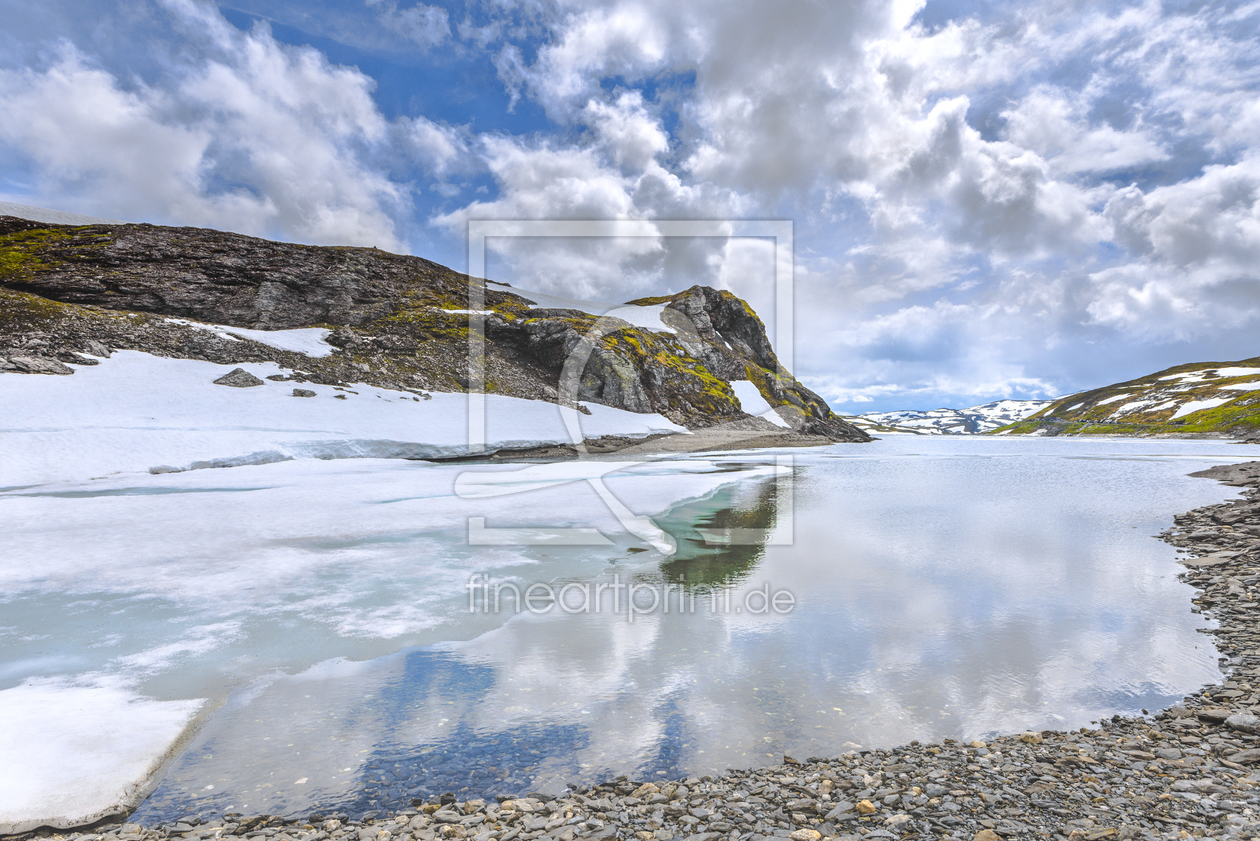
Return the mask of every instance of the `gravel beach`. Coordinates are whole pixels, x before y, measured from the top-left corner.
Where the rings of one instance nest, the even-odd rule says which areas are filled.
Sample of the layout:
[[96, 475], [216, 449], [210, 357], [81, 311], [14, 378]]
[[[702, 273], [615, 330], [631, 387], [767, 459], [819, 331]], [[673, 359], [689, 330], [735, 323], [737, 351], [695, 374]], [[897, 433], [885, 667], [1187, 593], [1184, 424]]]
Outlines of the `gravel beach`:
[[1244, 488], [1245, 498], [1181, 514], [1163, 538], [1184, 551], [1185, 579], [1198, 590], [1193, 608], [1219, 623], [1213, 634], [1228, 677], [1167, 710], [1142, 718], [1116, 717], [1080, 731], [1011, 734], [988, 742], [919, 744], [850, 753], [833, 759], [786, 757], [776, 766], [670, 782], [644, 782], [622, 778], [591, 787], [580, 786], [559, 796], [505, 792], [498, 802], [460, 801], [453, 795], [413, 803], [410, 809], [351, 822], [336, 814], [312, 814], [299, 819], [229, 814], [205, 823], [196, 818], [157, 828], [114, 822], [79, 830], [36, 830], [10, 839], [46, 838], [85, 841], [252, 838], [261, 841], [537, 841], [570, 841], [581, 838], [634, 841], [724, 841], [953, 838], [982, 841], [1010, 838], [1260, 838], [1260, 515], [1260, 461], [1194, 474]]

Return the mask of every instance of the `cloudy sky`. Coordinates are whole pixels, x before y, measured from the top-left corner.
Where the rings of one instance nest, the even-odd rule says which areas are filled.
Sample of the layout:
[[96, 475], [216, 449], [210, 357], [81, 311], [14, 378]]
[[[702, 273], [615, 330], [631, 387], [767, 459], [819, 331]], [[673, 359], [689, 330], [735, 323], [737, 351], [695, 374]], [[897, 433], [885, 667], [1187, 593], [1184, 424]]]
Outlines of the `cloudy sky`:
[[[467, 0], [427, 5], [409, 0], [0, 0], [0, 199], [134, 221], [215, 227], [298, 242], [375, 245], [465, 268], [468, 219], [789, 219], [795, 224], [795, 368], [800, 378], [844, 411], [965, 406], [1001, 397], [1049, 398], [1187, 362], [1260, 356], [1260, 3], [1045, 3], [968, 0]], [[768, 240], [670, 238], [626, 240], [504, 239], [494, 244], [487, 274], [523, 287], [617, 301], [706, 283], [733, 289], [773, 322], [773, 259]]]

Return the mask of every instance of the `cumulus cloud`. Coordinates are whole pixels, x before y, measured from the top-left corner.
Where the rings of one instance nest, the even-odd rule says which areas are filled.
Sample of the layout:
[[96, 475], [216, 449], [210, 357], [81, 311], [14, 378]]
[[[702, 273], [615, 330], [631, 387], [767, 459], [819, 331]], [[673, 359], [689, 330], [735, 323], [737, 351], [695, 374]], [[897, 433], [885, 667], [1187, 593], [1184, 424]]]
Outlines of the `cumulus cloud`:
[[372, 80], [355, 69], [332, 66], [320, 52], [279, 44], [263, 26], [242, 34], [204, 6], [172, 0], [168, 8], [190, 27], [200, 31], [207, 60], [173, 68], [176, 81], [166, 88], [126, 82], [97, 66], [73, 46], [65, 43], [45, 69], [0, 72], [0, 100], [8, 117], [0, 128], [0, 140], [37, 163], [42, 201], [69, 204], [108, 216], [201, 225], [307, 241], [404, 247], [395, 232], [394, 213], [408, 201], [405, 190], [368, 162], [374, 148], [386, 140], [389, 128], [372, 99]]
[[[791, 218], [796, 224], [800, 375], [835, 400], [969, 401], [1081, 389], [1108, 375], [1096, 360], [1177, 354], [1252, 355], [1260, 275], [1260, 96], [1260, 6], [1171, 6], [1142, 1], [1104, 6], [1010, 4], [951, 14], [919, 0], [884, 2], [599, 0], [473, 4], [454, 26], [443, 8], [397, 0], [367, 0], [356, 9], [422, 53], [447, 44], [501, 84], [514, 118], [486, 129], [473, 117], [415, 111], [384, 117], [370, 75], [331, 63], [314, 49], [281, 44], [264, 26], [245, 33], [193, 0], [165, 0], [196, 57], [147, 82], [98, 64], [82, 46], [63, 46], [40, 66], [0, 72], [0, 142], [29, 163], [45, 203], [75, 196], [74, 210], [230, 227], [289, 238], [401, 246], [417, 195], [438, 194], [422, 211], [447, 240], [458, 244], [468, 219], [656, 219]], [[768, 311], [774, 296], [763, 243], [650, 238], [492, 242], [497, 276], [521, 285], [616, 301], [704, 282], [730, 288]]]

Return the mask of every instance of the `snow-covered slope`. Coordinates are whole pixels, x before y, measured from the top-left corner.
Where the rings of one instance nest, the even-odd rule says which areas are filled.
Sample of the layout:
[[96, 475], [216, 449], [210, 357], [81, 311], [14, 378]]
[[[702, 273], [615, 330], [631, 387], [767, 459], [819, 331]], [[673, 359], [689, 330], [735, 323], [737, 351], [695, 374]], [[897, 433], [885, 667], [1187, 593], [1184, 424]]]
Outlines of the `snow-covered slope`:
[[[133, 351], [120, 351], [96, 365], [79, 367], [74, 376], [0, 375], [0, 405], [5, 406], [5, 422], [0, 432], [0, 488], [55, 481], [80, 480], [122, 472], [164, 472], [310, 458], [381, 457], [426, 458], [460, 456], [476, 451], [469, 443], [468, 394], [432, 393], [427, 400], [413, 393], [359, 385], [340, 387], [264, 379], [289, 374], [274, 363], [244, 363], [239, 366], [159, 357]], [[589, 416], [542, 401], [486, 394], [485, 441], [489, 450], [573, 442], [563, 412], [587, 439], [609, 434], [640, 438], [654, 433], [686, 431], [659, 415], [632, 413], [592, 403]], [[238, 366], [263, 381], [262, 386], [235, 388], [213, 382]], [[294, 397], [295, 385], [315, 396]]]
[[1141, 435], [1162, 434], [1219, 434], [1253, 438], [1260, 430], [1260, 357], [1240, 361], [1195, 363], [1179, 366], [1133, 380], [1061, 398], [1043, 410], [1012, 427], [1010, 432], [1029, 434], [1065, 434]]
[[869, 413], [850, 418], [850, 422], [869, 431], [889, 433], [920, 434], [980, 434], [1026, 418], [1050, 405], [1053, 401], [1000, 400], [964, 409], [909, 410]]

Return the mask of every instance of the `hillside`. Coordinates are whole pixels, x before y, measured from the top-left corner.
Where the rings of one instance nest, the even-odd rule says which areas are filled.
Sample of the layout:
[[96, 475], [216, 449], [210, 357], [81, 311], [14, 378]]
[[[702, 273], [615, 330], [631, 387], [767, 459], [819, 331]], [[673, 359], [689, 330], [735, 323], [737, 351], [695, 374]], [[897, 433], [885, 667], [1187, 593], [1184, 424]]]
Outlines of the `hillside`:
[[[864, 441], [870, 438], [832, 413], [824, 400], [781, 370], [762, 323], [745, 302], [730, 293], [696, 285], [677, 294], [615, 307], [574, 303], [559, 308], [505, 284], [479, 281], [427, 260], [364, 248], [300, 246], [203, 229], [123, 224], [59, 225], [0, 215], [0, 373], [72, 374], [75, 366], [96, 364], [116, 350], [217, 363], [274, 363], [286, 372], [282, 381], [340, 387], [355, 383], [400, 392], [461, 392], [469, 385], [470, 286], [484, 299], [486, 393], [555, 403], [574, 393], [578, 403], [595, 403], [634, 413], [656, 413], [690, 430], [733, 424], [774, 433], [786, 430], [836, 441]], [[559, 388], [565, 361], [588, 356], [567, 389]]]
[[986, 433], [1025, 418], [1050, 405], [1052, 401], [1000, 400], [964, 409], [906, 410], [868, 413], [848, 418], [851, 423], [869, 432], [880, 433], [965, 435]]
[[1061, 398], [1028, 419], [997, 429], [997, 434], [1183, 435], [1208, 435], [1250, 439], [1260, 435], [1260, 357], [1231, 362], [1205, 362], [1182, 365], [1129, 381]]

